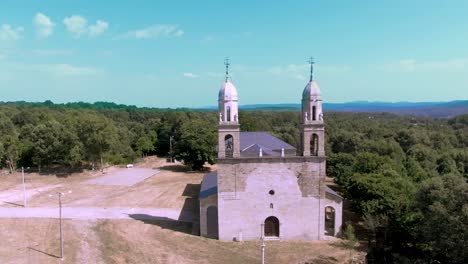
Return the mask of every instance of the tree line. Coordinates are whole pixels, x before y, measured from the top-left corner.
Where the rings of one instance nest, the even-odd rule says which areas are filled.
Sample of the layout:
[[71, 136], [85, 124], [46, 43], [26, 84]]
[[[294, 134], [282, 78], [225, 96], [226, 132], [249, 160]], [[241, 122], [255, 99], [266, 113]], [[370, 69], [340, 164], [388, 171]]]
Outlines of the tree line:
[[[327, 112], [324, 117], [326, 129], [327, 174], [335, 179], [343, 194], [363, 220], [371, 250], [369, 257], [377, 263], [426, 263], [432, 261], [443, 263], [461, 263], [468, 258], [467, 244], [468, 240], [468, 114], [449, 119], [403, 116], [381, 113], [353, 113]], [[142, 109], [109, 103], [56, 105], [50, 102], [36, 103], [0, 104], [0, 158], [5, 167], [12, 170], [20, 166], [42, 169], [54, 166], [78, 168], [127, 163], [146, 155], [172, 155], [195, 169], [201, 169], [206, 162], [213, 164], [216, 160], [217, 130], [217, 115], [215, 111], [197, 111], [185, 109], [172, 110], [164, 109]], [[294, 146], [299, 147], [300, 119], [298, 111], [241, 111], [239, 118], [242, 131], [267, 131]]]

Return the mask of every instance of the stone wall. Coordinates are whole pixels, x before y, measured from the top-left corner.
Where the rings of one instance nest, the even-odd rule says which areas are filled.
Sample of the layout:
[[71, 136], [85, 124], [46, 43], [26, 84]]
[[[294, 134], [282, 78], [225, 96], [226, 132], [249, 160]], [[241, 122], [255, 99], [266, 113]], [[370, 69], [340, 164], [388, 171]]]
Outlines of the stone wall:
[[[325, 157], [285, 157], [285, 158], [221, 159], [218, 164], [218, 190], [219, 236], [220, 240], [230, 241], [235, 240], [252, 240], [259, 239], [261, 235], [261, 226], [267, 217], [274, 216], [280, 220], [280, 238], [284, 240], [313, 240], [322, 239], [324, 232], [324, 211], [325, 187], [323, 182], [325, 175]], [[270, 194], [271, 190], [275, 194]]]

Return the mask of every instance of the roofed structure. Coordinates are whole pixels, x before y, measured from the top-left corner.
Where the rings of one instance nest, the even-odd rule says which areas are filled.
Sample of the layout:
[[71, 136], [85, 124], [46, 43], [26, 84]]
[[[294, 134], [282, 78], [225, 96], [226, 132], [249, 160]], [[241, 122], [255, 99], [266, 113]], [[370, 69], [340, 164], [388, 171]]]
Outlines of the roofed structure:
[[265, 132], [240, 132], [240, 149], [241, 157], [258, 157], [261, 149], [262, 156], [271, 156], [280, 157], [283, 149], [284, 153], [284, 156], [292, 156], [296, 155], [296, 148], [285, 142], [273, 136], [269, 133]]

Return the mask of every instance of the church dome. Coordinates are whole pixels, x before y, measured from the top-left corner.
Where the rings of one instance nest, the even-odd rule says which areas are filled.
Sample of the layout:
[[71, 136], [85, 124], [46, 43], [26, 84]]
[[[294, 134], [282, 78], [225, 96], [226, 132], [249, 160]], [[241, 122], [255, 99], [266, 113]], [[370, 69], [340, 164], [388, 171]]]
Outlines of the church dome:
[[219, 92], [219, 98], [218, 96], [219, 101], [225, 101], [234, 100], [238, 100], [238, 96], [236, 88], [230, 80], [226, 80], [222, 85]]
[[316, 81], [315, 80], [311, 80], [306, 86], [303, 91], [303, 99], [308, 99], [321, 96], [320, 89]]

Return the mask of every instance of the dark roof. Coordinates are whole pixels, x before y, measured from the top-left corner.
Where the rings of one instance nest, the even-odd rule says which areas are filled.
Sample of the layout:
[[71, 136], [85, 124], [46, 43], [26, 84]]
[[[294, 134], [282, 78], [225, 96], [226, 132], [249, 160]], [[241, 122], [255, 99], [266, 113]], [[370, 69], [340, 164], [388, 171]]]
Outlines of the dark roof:
[[275, 137], [268, 133], [264, 132], [240, 132], [240, 146], [241, 156], [258, 156], [259, 151], [261, 147], [264, 156], [281, 156], [281, 149], [284, 149], [286, 151], [294, 151], [295, 153], [295, 148], [287, 143]]
[[200, 199], [206, 198], [214, 194], [217, 194], [217, 172], [210, 172], [212, 173], [205, 174], [203, 178], [200, 191], [199, 198]]

